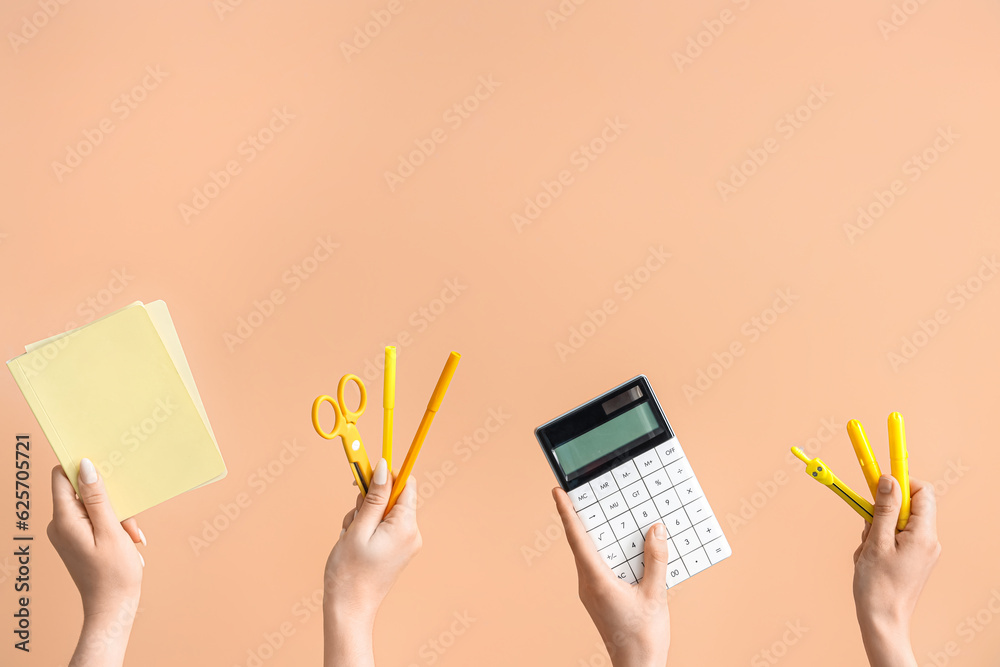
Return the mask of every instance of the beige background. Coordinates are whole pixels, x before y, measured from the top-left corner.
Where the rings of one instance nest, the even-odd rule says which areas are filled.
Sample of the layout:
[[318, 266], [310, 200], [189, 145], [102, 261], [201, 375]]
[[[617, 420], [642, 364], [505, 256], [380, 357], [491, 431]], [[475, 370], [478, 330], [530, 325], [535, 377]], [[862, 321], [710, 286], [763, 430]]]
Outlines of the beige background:
[[[320, 664], [322, 621], [301, 602], [320, 587], [323, 563], [354, 496], [342, 452], [311, 432], [310, 401], [407, 333], [399, 349], [397, 439], [404, 450], [449, 349], [463, 352], [461, 367], [418, 464], [424, 549], [390, 594], [376, 626], [377, 657], [385, 665], [608, 664], [576, 593], [575, 572], [548, 494], [555, 481], [531, 433], [536, 425], [640, 372], [648, 375], [731, 541], [734, 556], [678, 587], [672, 601], [672, 664], [769, 664], [760, 652], [773, 649], [784, 665], [844, 665], [864, 660], [850, 593], [851, 561], [862, 521], [788, 460], [788, 446], [811, 444], [855, 489], [865, 488], [843, 426], [860, 417], [886, 466], [885, 416], [898, 409], [907, 420], [912, 474], [938, 483], [943, 554], [913, 621], [920, 664], [985, 665], [1000, 652], [1000, 622], [986, 605], [1000, 590], [994, 487], [999, 281], [975, 282], [983, 260], [998, 253], [998, 7], [994, 2], [900, 3], [892, 32], [893, 2], [584, 3], [557, 23], [558, 0], [482, 3], [401, 1], [390, 23], [348, 58], [341, 47], [390, 2], [285, 3], [52, 2], [15, 0], [0, 12], [7, 43], [0, 57], [4, 201], [0, 222], [4, 359], [28, 343], [136, 300], [167, 300], [230, 470], [227, 479], [155, 508], [139, 518], [148, 538], [143, 599], [128, 655], [132, 665], [251, 665], [273, 633], [294, 630], [261, 665]], [[13, 434], [34, 435], [32, 654], [15, 656], [8, 631], [13, 604], [11, 557], [1, 558], [3, 664], [64, 665], [74, 645], [81, 617], [71, 579], [44, 538], [52, 455], [13, 380], [1, 384], [7, 473], [0, 475], [0, 497], [12, 506]], [[243, 491], [254, 501], [197, 556], [188, 542]], [[745, 351], [703, 394], [689, 401], [682, 390], [736, 341]], [[445, 141], [392, 191], [384, 174], [437, 130]], [[180, 210], [231, 160], [240, 171], [187, 225]], [[520, 233], [511, 219], [564, 170], [569, 185]], [[561, 358], [557, 347], [609, 298], [615, 310], [578, 351]], [[651, 245], [672, 255], [629, 300], [614, 285], [645, 262]], [[284, 302], [240, 345], [224, 339], [275, 289]], [[764, 144], [777, 150], [725, 201], [717, 185]], [[894, 368], [890, 358], [941, 308], [947, 319], [908, 362]], [[898, 179], [896, 200], [859, 236], [844, 229]], [[253, 159], [240, 145], [270, 123], [274, 108], [294, 115]], [[113, 129], [69, 172], [54, 165], [102, 123]], [[799, 299], [751, 341], [754, 325], [778, 289]], [[320, 236], [340, 245], [305, 281], [289, 278], [314, 250]], [[626, 126], [595, 160], [580, 159], [579, 148], [599, 137], [608, 118]], [[447, 110], [476, 92], [481, 76], [498, 83], [459, 124]], [[379, 380], [360, 429], [370, 444], [380, 442]], [[493, 409], [510, 415], [495, 433], [480, 432]], [[783, 642], [787, 622], [809, 628], [792, 646]], [[451, 304], [437, 301], [450, 280], [462, 286]], [[912, 157], [926, 151], [937, 161], [914, 173]], [[982, 289], [959, 307], [957, 284]], [[9, 554], [13, 518], [0, 531]], [[280, 462], [285, 440], [301, 449]], [[479, 437], [477, 452], [458, 443]]]

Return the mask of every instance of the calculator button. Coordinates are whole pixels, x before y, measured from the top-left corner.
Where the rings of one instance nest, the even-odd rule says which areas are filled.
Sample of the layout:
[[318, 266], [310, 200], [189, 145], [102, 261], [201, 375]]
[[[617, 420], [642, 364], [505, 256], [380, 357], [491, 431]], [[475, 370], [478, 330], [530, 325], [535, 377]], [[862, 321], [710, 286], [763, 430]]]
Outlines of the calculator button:
[[628, 563], [623, 561], [619, 566], [613, 568], [612, 570], [617, 578], [626, 582], [627, 583], [632, 584], [636, 583], [636, 579]]
[[666, 466], [676, 460], [683, 456], [683, 451], [675, 437], [665, 442], [655, 448], [655, 449], [663, 465]]
[[673, 538], [674, 544], [677, 551], [670, 555], [677, 555], [682, 557], [700, 547], [701, 544], [694, 528], [689, 528]]
[[623, 549], [626, 559], [630, 559], [643, 552], [644, 546], [643, 532], [637, 531], [618, 542]]
[[708, 567], [710, 563], [704, 548], [699, 548], [683, 557], [682, 560], [686, 566], [690, 575], [694, 575]]
[[611, 472], [608, 472], [599, 476], [590, 482], [593, 491], [597, 499], [600, 500], [614, 493], [619, 490], [617, 485]]
[[599, 551], [614, 542], [614, 537], [611, 529], [608, 524], [604, 524], [588, 532], [592, 540]]
[[640, 480], [621, 490], [628, 507], [633, 508], [643, 503], [650, 498], [649, 494], [643, 482]]
[[704, 547], [712, 564], [715, 564], [731, 555], [731, 548], [724, 536], [720, 536], [711, 542], [707, 543]]
[[641, 554], [628, 561], [628, 562], [637, 581], [642, 580], [644, 573], [644, 556]]
[[655, 496], [673, 486], [670, 481], [666, 471], [662, 468], [646, 476], [643, 480], [651, 496]]
[[715, 517], [709, 517], [694, 526], [701, 543], [705, 544], [722, 535], [721, 527]]
[[692, 478], [683, 482], [675, 488], [680, 498], [681, 503], [685, 505], [693, 501], [703, 497], [703, 492], [696, 478]]
[[614, 494], [606, 497], [599, 502], [600, 506], [604, 512], [606, 517], [610, 519], [620, 514], [628, 509], [624, 499], [620, 492], [615, 492]]
[[661, 517], [663, 517], [677, 509], [681, 508], [681, 504], [678, 496], [676, 490], [671, 489], [654, 497], [653, 500], [658, 511]]
[[695, 500], [685, 505], [684, 508], [693, 524], [697, 524], [701, 521], [714, 515], [706, 500], [702, 497]]
[[633, 508], [632, 513], [636, 521], [639, 526], [644, 526], [659, 520], [660, 516], [652, 500], [649, 500]]
[[666, 468], [672, 482], [675, 486], [686, 480], [690, 479], [693, 475], [690, 464], [686, 458], [682, 458], [664, 467]]
[[691, 527], [689, 520], [683, 509], [679, 509], [663, 517], [663, 521], [671, 537], [675, 536]]
[[639, 471], [640, 475], [644, 477], [652, 473], [663, 468], [655, 449], [651, 449], [646, 452], [632, 459]]
[[633, 482], [639, 480], [640, 476], [634, 462], [630, 460], [618, 466], [611, 471], [615, 480], [620, 488], [624, 488]]
[[668, 564], [668, 567], [666, 581], [668, 588], [674, 586], [689, 577], [686, 567], [681, 559], [679, 558]]
[[589, 483], [585, 483], [580, 486], [570, 491], [569, 495], [575, 509], [579, 511], [594, 503], [597, 499], [593, 492]]
[[617, 543], [613, 543], [600, 551], [599, 555], [613, 568], [625, 562], [624, 556], [621, 548]]
[[588, 531], [605, 522], [606, 520], [600, 506], [595, 504], [579, 512], [578, 513], [584, 527]]
[[611, 520], [609, 522], [616, 538], [620, 540], [638, 530], [638, 526], [635, 520], [629, 512], [625, 512]]

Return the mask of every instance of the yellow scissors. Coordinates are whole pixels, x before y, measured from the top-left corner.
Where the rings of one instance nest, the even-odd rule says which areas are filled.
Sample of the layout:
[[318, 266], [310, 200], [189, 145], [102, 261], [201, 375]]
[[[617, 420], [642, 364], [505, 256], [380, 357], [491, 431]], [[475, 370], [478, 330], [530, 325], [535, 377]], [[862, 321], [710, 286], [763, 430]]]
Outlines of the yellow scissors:
[[[357, 375], [349, 374], [342, 377], [338, 385], [336, 402], [330, 395], [322, 395], [316, 398], [313, 404], [311, 415], [314, 428], [321, 437], [329, 440], [339, 435], [342, 440], [346, 455], [358, 486], [363, 495], [367, 493], [372, 473], [369, 459], [357, 428], [358, 418], [364, 413], [367, 401], [366, 387]], [[350, 381], [355, 382], [360, 390], [360, 402], [357, 411], [347, 410], [344, 394], [345, 385]], [[334, 410], [336, 418], [333, 430], [327, 433], [319, 423], [319, 408], [325, 402], [330, 403]]]

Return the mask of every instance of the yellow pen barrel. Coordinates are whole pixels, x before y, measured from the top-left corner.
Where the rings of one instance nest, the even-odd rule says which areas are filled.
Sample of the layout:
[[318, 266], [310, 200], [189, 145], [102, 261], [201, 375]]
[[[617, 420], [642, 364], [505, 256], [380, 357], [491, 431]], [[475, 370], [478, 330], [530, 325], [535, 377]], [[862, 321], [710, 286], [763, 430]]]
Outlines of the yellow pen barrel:
[[385, 349], [385, 368], [383, 394], [383, 435], [382, 456], [387, 462], [388, 470], [392, 472], [393, 434], [393, 414], [395, 398], [396, 352], [396, 348], [388, 345]]
[[834, 475], [833, 480], [829, 487], [834, 493], [840, 497], [853, 509], [868, 522], [872, 522], [874, 509], [871, 503], [857, 495], [853, 490]]
[[847, 425], [847, 430], [866, 481], [873, 499], [877, 496], [878, 481], [881, 476], [881, 471], [861, 423], [857, 420], [850, 420]]
[[448, 359], [431, 396], [427, 409], [435, 412], [439, 409], [449, 385], [457, 369], [458, 364], [461, 358], [459, 353], [452, 351]]
[[897, 529], [902, 530], [907, 523], [910, 513], [910, 488], [908, 470], [908, 453], [906, 444], [904, 422], [899, 412], [892, 412], [888, 418], [888, 425], [891, 468], [891, 474], [899, 483], [902, 495], [902, 500]]

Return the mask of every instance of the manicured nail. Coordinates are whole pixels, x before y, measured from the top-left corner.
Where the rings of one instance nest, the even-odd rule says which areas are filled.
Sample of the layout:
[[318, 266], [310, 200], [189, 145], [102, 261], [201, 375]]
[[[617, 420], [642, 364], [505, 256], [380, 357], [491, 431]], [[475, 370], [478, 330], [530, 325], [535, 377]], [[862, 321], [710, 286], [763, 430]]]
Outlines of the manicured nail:
[[141, 528], [137, 528], [141, 543], [144, 545], [142, 546], [147, 546], [147, 541], [145, 536]]
[[86, 484], [92, 484], [97, 482], [98, 478], [96, 469], [93, 463], [88, 458], [84, 458], [81, 460], [78, 480]]
[[140, 561], [143, 568], [145, 567], [145, 562], [140, 552], [139, 557]]
[[376, 485], [381, 485], [385, 484], [388, 478], [388, 471], [386, 459], [381, 458], [378, 463], [374, 471], [372, 479], [372, 483]]
[[880, 493], [890, 493], [893, 489], [894, 481], [892, 477], [888, 475], [884, 475], [879, 479], [878, 489]]
[[662, 523], [658, 523], [653, 526], [653, 535], [655, 539], [660, 540], [665, 539], [666, 535], [666, 531], [664, 526]]

